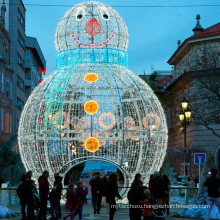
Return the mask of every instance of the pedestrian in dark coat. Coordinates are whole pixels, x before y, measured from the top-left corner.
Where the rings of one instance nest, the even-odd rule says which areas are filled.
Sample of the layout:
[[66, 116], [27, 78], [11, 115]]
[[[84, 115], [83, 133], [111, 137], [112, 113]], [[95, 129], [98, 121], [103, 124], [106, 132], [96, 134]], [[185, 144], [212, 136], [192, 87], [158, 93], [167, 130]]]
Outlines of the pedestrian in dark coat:
[[153, 181], [155, 177], [154, 173], [153, 175], [152, 173], [150, 176], [148, 187], [151, 192], [153, 189]]
[[220, 214], [220, 194], [219, 190], [220, 184], [220, 180], [218, 177], [217, 179], [217, 174], [218, 170], [213, 168], [211, 171], [211, 176], [207, 178], [203, 186], [206, 187], [208, 187], [208, 196], [206, 200], [206, 205], [208, 206], [207, 211], [205, 216], [205, 220], [209, 220], [212, 208], [214, 204], [215, 204], [219, 211]]
[[[49, 196], [50, 205], [51, 209], [50, 211], [51, 213], [52, 219], [59, 219], [58, 212], [58, 207], [61, 195], [60, 196], [59, 190], [59, 186], [54, 186], [54, 187], [50, 193]], [[54, 215], [55, 212], [55, 217]]]
[[162, 178], [163, 178], [165, 182], [167, 187], [166, 191], [168, 192], [163, 198], [163, 203], [165, 203], [166, 207], [165, 209], [167, 210], [167, 215], [170, 215], [169, 210], [170, 212], [169, 203], [169, 199], [170, 185], [170, 181], [167, 175], [165, 174], [163, 174]]
[[141, 220], [142, 212], [141, 208], [142, 204], [144, 204], [145, 197], [144, 192], [145, 188], [146, 189], [148, 188], [142, 185], [137, 185], [130, 189], [127, 195], [127, 196], [129, 203], [129, 212], [130, 220]]
[[39, 184], [39, 193], [41, 201], [40, 208], [39, 216], [39, 220], [46, 220], [47, 208], [47, 203], [49, 192], [49, 183], [48, 181], [49, 173], [48, 171], [44, 171], [42, 175], [38, 180]]
[[164, 180], [164, 179], [161, 178], [159, 171], [155, 171], [154, 173], [155, 177], [153, 181], [153, 185], [152, 194], [158, 205], [162, 205], [164, 204], [163, 200], [163, 196], [164, 198], [168, 193], [168, 189], [167, 185]]
[[102, 197], [101, 207], [105, 207], [105, 201], [107, 194], [107, 183], [108, 181], [106, 177], [103, 177], [102, 180], [103, 180], [103, 184]]
[[114, 215], [116, 211], [117, 208], [116, 205], [115, 197], [119, 198], [117, 199], [122, 199], [118, 191], [118, 185], [117, 183], [118, 177], [116, 173], [112, 173], [109, 177], [106, 188], [107, 188], [107, 193], [106, 202], [109, 203], [109, 220], [113, 220], [114, 219]]
[[[28, 171], [27, 174], [22, 176], [20, 183], [19, 191], [20, 199], [21, 209], [22, 215], [22, 219], [30, 218], [32, 217], [33, 209], [32, 204], [31, 206], [32, 196], [31, 183], [32, 171]], [[25, 208], [27, 205], [27, 217], [26, 215]]]
[[102, 196], [103, 186], [104, 184], [101, 178], [100, 177], [100, 173], [98, 172], [94, 175], [96, 176], [92, 179], [91, 179], [89, 184], [91, 185], [92, 201], [92, 202], [94, 209], [94, 214], [100, 214], [101, 204]]
[[140, 175], [139, 173], [135, 175], [135, 178], [131, 186], [131, 188], [132, 188], [138, 185], [143, 185], [143, 182], [141, 180], [141, 173]]
[[[59, 186], [59, 190], [58, 188], [60, 195], [62, 195], [62, 187], [63, 189], [62, 181], [62, 177], [59, 176], [59, 172], [55, 172], [57, 173], [54, 173], [54, 179], [55, 177], [54, 186]], [[61, 209], [60, 202], [59, 200], [58, 209], [58, 217], [61, 218]]]

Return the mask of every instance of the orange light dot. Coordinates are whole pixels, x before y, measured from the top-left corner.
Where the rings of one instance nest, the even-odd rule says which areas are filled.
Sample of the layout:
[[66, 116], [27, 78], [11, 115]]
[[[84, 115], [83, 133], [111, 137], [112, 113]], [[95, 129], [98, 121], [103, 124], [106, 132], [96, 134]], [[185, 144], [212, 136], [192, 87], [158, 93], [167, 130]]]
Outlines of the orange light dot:
[[86, 150], [90, 152], [94, 152], [98, 150], [99, 148], [99, 143], [98, 139], [94, 138], [95, 137], [91, 137], [87, 139], [85, 143], [85, 146]]
[[98, 110], [99, 108], [98, 103], [92, 100], [87, 102], [86, 102], [84, 106], [85, 113], [86, 112], [89, 114], [95, 114]]
[[84, 80], [88, 82], [94, 82], [98, 80], [98, 76], [94, 73], [90, 73], [86, 75], [85, 74]]

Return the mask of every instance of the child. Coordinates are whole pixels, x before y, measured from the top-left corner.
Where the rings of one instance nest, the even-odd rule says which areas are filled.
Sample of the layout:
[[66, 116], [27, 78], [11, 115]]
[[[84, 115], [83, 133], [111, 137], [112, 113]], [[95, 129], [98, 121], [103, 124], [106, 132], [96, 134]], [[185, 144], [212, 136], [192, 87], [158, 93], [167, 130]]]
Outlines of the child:
[[153, 210], [152, 205], [149, 201], [150, 200], [146, 199], [145, 200], [144, 204], [142, 204], [142, 216], [144, 217], [143, 220], [149, 220], [153, 219], [153, 213], [152, 215]]
[[[51, 213], [52, 219], [58, 219], [58, 207], [60, 199], [61, 196], [57, 190], [57, 187], [59, 186], [54, 186], [54, 187], [50, 193], [49, 195], [49, 199], [51, 208]], [[54, 218], [54, 213], [55, 211], [56, 218]]]
[[71, 183], [71, 185], [70, 183], [67, 189], [67, 198], [66, 196], [67, 200], [65, 205], [65, 209], [69, 209], [70, 211], [70, 213], [64, 217], [62, 218], [65, 220], [70, 216], [71, 220], [73, 220], [74, 216], [74, 212], [77, 208], [75, 201], [74, 185], [74, 184]]
[[75, 193], [75, 197], [77, 204], [78, 208], [77, 209], [74, 213], [74, 218], [79, 212], [79, 219], [82, 220], [82, 210], [83, 212], [82, 208], [84, 205], [86, 201], [86, 196], [88, 193], [88, 187], [84, 188], [84, 186], [83, 182], [78, 182], [77, 184], [77, 188]]
[[39, 197], [35, 183], [35, 181], [33, 180], [30, 181], [32, 194], [31, 204], [32, 216], [35, 218], [36, 217], [34, 213], [34, 210], [36, 210], [36, 213], [38, 217], [40, 205], [40, 197]]
[[150, 194], [150, 190], [146, 189], [145, 192], [145, 196], [144, 203], [142, 205], [142, 209], [141, 207], [142, 213], [143, 218], [144, 216], [143, 220], [150, 220], [154, 219], [153, 213], [153, 209], [152, 205], [155, 205], [154, 201], [151, 197]]

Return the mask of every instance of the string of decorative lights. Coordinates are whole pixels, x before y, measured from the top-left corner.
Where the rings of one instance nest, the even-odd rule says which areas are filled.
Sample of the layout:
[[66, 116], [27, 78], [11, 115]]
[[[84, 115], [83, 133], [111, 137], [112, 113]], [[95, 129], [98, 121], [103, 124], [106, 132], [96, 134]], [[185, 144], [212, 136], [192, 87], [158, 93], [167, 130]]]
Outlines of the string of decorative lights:
[[[128, 42], [128, 32], [126, 24], [120, 15], [112, 8], [104, 4], [96, 2], [84, 2], [68, 10], [58, 24], [55, 36], [55, 44], [57, 51], [57, 70], [44, 79], [34, 90], [26, 103], [20, 120], [19, 135], [19, 144], [22, 160], [27, 170], [33, 170], [33, 176], [37, 178], [46, 169], [53, 173], [59, 171], [64, 177], [72, 167], [92, 159], [108, 162], [118, 167], [124, 175], [125, 179], [124, 187], [130, 186], [136, 173], [143, 173], [142, 178], [145, 185], [148, 181], [150, 174], [161, 167], [167, 146], [167, 128], [166, 121], [162, 106], [153, 91], [143, 80], [128, 69], [128, 58], [127, 54]], [[120, 193], [124, 198], [122, 202], [126, 202], [126, 195], [128, 188], [124, 188]], [[49, 177], [49, 182], [53, 184], [53, 179]]]

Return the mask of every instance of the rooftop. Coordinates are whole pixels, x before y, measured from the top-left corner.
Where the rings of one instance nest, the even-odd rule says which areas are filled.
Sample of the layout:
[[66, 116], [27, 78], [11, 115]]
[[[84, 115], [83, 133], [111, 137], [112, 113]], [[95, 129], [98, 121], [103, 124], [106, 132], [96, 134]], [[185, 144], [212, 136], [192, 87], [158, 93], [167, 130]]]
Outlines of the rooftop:
[[185, 54], [189, 52], [191, 48], [191, 46], [190, 44], [199, 42], [204, 41], [212, 41], [216, 39], [216, 38], [220, 38], [220, 22], [218, 23], [205, 29], [200, 30], [200, 32], [196, 33], [188, 38], [184, 40], [185, 41], [181, 44], [167, 62], [171, 65], [176, 65], [185, 55]]

